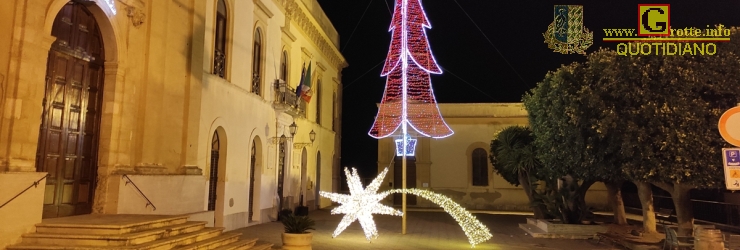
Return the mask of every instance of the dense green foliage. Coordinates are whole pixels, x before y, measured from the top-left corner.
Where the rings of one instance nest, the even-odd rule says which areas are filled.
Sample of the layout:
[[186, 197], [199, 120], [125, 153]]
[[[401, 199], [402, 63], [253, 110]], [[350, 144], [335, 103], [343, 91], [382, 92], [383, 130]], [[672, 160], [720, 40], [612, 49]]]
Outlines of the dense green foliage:
[[529, 178], [531, 173], [538, 168], [539, 164], [537, 160], [533, 144], [534, 138], [531, 131], [528, 127], [516, 126], [512, 126], [504, 129], [498, 133], [496, 137], [491, 143], [491, 148], [489, 157], [494, 171], [503, 177], [506, 181], [515, 186], [521, 185], [519, 175], [522, 174]]

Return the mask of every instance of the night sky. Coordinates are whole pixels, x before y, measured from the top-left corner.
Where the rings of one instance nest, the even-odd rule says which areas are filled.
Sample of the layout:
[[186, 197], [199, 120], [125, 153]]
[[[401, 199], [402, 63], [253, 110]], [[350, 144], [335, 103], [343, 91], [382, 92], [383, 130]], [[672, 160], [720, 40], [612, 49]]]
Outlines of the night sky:
[[[523, 94], [542, 80], [547, 72], [557, 69], [560, 65], [585, 60], [583, 55], [564, 55], [548, 49], [542, 35], [553, 20], [553, 5], [558, 4], [575, 4], [584, 6], [584, 26], [594, 33], [594, 45], [589, 48], [589, 53], [600, 47], [615, 49], [617, 44], [600, 42], [604, 35], [603, 28], [637, 28], [637, 3], [671, 3], [671, 26], [676, 28], [691, 27], [705, 28], [719, 23], [729, 26], [740, 26], [740, 0], [659, 1], [655, 2], [622, 0], [614, 1], [473, 0], [421, 0], [432, 26], [427, 32], [433, 54], [444, 71], [443, 75], [432, 75], [432, 84], [438, 103], [469, 103], [520, 102]], [[363, 177], [373, 177], [377, 167], [377, 141], [367, 135], [377, 112], [376, 103], [380, 102], [384, 91], [385, 78], [380, 77], [380, 72], [388, 51], [390, 40], [389, 28], [394, 0], [317, 0], [340, 35], [340, 50], [350, 65], [341, 72], [344, 91], [343, 103], [342, 166], [357, 167]]]

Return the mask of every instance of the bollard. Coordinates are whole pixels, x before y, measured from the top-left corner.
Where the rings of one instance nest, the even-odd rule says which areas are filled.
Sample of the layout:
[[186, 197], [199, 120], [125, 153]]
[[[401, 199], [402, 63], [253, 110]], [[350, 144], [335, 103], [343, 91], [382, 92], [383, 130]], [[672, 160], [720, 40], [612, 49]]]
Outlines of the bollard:
[[706, 228], [698, 231], [697, 236], [695, 240], [695, 250], [709, 250], [724, 249], [724, 244], [722, 235], [720, 230], [716, 229], [710, 229]]

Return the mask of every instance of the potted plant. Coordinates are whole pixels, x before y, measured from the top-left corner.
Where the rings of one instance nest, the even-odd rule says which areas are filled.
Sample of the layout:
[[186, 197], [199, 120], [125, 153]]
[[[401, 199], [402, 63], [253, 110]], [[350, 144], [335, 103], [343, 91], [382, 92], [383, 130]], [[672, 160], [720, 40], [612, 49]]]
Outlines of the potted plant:
[[283, 246], [282, 249], [291, 250], [311, 250], [312, 233], [307, 230], [315, 230], [315, 221], [307, 216], [297, 216], [290, 214], [282, 218], [281, 222], [284, 225], [285, 231], [282, 235]]
[[282, 209], [278, 214], [278, 220], [281, 220], [289, 215], [293, 214], [293, 211], [291, 209], [285, 208], [287, 209]]

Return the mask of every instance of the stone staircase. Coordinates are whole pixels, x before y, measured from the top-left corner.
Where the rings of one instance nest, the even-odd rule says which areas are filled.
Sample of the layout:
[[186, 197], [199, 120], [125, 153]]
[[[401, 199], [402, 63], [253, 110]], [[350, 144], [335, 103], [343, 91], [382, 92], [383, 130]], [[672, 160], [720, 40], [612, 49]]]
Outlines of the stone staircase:
[[272, 248], [272, 244], [257, 244], [257, 238], [240, 240], [241, 233], [223, 232], [224, 228], [215, 228], [205, 227], [206, 222], [187, 221], [188, 216], [142, 215], [107, 215], [91, 214], [86, 215], [47, 219], [36, 226], [36, 232], [22, 235], [21, 243], [6, 248], [10, 250], [26, 250], [57, 249], [76, 250], [99, 249], [181, 250], [263, 250]]

